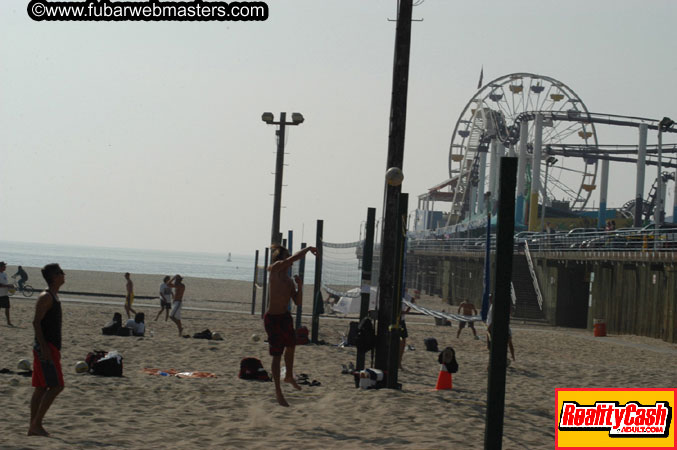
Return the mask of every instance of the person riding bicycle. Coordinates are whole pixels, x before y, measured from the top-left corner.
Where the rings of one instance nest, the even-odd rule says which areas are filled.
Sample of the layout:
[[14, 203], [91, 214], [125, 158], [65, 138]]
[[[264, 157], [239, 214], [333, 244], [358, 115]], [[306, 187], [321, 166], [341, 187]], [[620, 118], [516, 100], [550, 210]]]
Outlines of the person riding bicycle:
[[18, 275], [20, 278], [18, 281], [19, 290], [23, 290], [25, 284], [28, 279], [28, 275], [24, 269], [23, 270], [22, 266], [18, 266], [17, 272], [11, 277], [15, 279]]

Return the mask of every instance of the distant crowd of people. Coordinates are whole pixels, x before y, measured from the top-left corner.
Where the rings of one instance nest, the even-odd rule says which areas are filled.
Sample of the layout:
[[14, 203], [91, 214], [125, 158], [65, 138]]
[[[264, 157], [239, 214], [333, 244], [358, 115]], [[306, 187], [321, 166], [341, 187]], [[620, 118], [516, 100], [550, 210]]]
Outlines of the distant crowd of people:
[[[182, 336], [183, 326], [181, 321], [183, 301], [186, 286], [181, 275], [178, 274], [173, 277], [165, 276], [159, 289], [160, 309], [155, 318], [156, 322], [164, 310], [165, 314], [165, 321], [171, 319], [177, 326], [179, 336]], [[134, 300], [134, 284], [131, 278], [131, 274], [128, 272], [123, 275], [126, 281], [126, 291], [124, 307], [128, 319], [137, 312], [132, 307]]]

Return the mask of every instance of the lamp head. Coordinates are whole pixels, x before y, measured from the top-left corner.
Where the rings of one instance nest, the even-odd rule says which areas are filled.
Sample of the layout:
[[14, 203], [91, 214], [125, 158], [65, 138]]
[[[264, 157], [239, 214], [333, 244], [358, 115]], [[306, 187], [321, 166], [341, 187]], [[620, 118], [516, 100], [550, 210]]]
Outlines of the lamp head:
[[274, 120], [274, 116], [272, 112], [264, 112], [261, 117], [262, 121], [263, 121], [268, 124], [272, 124]]
[[557, 158], [550, 156], [549, 158], [548, 156], [547, 163], [551, 166], [552, 166], [558, 162]]
[[661, 131], [666, 131], [670, 128], [675, 124], [674, 120], [673, 120], [668, 117], [664, 117], [659, 123], [659, 127]]
[[292, 122], [296, 125], [300, 124], [304, 122], [304, 118], [302, 114], [297, 112], [293, 112], [295, 113], [292, 113]]

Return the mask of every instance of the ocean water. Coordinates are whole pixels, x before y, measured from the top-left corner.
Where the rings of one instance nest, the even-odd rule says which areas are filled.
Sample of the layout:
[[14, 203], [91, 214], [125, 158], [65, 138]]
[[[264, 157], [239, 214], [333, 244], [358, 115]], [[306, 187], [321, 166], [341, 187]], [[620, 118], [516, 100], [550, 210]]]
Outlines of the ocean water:
[[[123, 273], [127, 272], [136, 273], [166, 275], [180, 274], [184, 276], [247, 281], [253, 280], [255, 255], [242, 255], [232, 254], [230, 263], [227, 255], [220, 254], [113, 248], [0, 241], [0, 259], [11, 266], [20, 265], [28, 267], [41, 267], [49, 263], [59, 263], [64, 269], [97, 271]], [[263, 265], [263, 252], [259, 253], [259, 266]]]

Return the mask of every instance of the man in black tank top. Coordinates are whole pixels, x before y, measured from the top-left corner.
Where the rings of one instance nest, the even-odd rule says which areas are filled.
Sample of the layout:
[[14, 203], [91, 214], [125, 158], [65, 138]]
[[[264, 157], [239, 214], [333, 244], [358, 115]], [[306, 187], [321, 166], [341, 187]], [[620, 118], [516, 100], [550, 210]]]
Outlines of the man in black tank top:
[[48, 432], [44, 429], [42, 423], [44, 416], [55, 399], [63, 389], [64, 385], [60, 361], [62, 318], [61, 304], [57, 295], [59, 288], [65, 283], [65, 274], [58, 264], [48, 264], [42, 270], [42, 274], [48, 285], [48, 289], [42, 292], [38, 298], [33, 323], [35, 338], [33, 349], [34, 357], [32, 385], [35, 389], [31, 401], [31, 415], [28, 435], [49, 436]]

